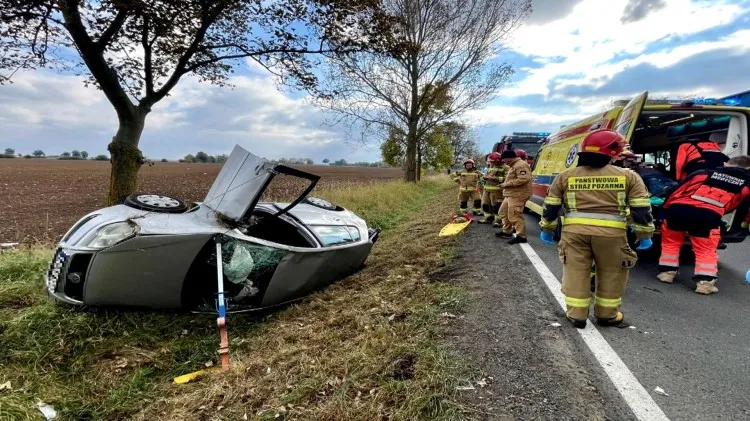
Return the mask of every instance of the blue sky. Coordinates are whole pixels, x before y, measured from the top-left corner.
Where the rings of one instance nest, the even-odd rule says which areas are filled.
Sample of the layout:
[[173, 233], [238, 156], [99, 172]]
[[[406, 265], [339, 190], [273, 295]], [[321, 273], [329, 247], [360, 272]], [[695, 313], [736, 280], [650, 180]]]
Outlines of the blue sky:
[[[716, 97], [750, 89], [750, 0], [533, 0], [534, 12], [527, 22], [517, 31], [501, 59], [517, 67], [512, 82], [498, 90], [498, 97], [485, 107], [468, 114], [465, 119], [473, 125], [484, 150], [503, 135], [513, 131], [553, 131], [564, 125], [606, 109], [610, 101], [648, 90], [653, 97], [692, 95]], [[278, 90], [271, 77], [253, 65], [233, 77], [234, 90], [219, 88], [190, 79], [182, 81], [172, 95], [157, 105], [148, 119], [140, 147], [148, 157], [173, 159], [201, 150], [211, 153], [228, 153], [236, 142], [260, 155], [272, 158], [286, 156], [374, 161], [379, 159], [377, 145], [366, 146], [347, 140], [343, 129], [324, 125], [326, 115], [307, 103], [303, 95]], [[103, 153], [116, 128], [116, 116], [100, 91], [84, 88], [78, 77], [44, 72], [18, 73], [14, 84], [0, 87], [0, 150], [10, 146], [25, 154], [41, 148], [51, 155], [74, 149], [86, 150], [93, 155]]]

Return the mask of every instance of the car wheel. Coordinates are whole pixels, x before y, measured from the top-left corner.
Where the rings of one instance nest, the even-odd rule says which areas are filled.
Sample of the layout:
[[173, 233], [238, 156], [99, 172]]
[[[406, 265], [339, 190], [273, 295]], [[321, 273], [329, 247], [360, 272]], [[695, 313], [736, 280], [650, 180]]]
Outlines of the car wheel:
[[165, 213], [183, 213], [188, 209], [187, 205], [182, 201], [168, 196], [153, 194], [134, 194], [127, 197], [124, 204], [133, 208], [147, 211], [151, 211]]
[[339, 211], [344, 209], [334, 205], [330, 202], [326, 200], [318, 198], [313, 197], [309, 197], [304, 200], [304, 202], [313, 206], [323, 209], [333, 211]]

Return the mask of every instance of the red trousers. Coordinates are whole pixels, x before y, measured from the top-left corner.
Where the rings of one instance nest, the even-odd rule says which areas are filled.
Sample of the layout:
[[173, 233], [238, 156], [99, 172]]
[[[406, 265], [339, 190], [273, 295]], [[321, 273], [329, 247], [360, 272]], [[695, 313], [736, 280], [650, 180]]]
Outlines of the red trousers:
[[[710, 231], [709, 237], [701, 237], [691, 236], [690, 240], [696, 257], [694, 277], [707, 280], [716, 278], [718, 270], [718, 254], [717, 249], [721, 239], [720, 229], [717, 228]], [[684, 242], [686, 234], [684, 231], [676, 231], [669, 229], [667, 220], [664, 220], [661, 226], [662, 243], [659, 264], [661, 270], [677, 270], [679, 266], [679, 257], [680, 249]]]

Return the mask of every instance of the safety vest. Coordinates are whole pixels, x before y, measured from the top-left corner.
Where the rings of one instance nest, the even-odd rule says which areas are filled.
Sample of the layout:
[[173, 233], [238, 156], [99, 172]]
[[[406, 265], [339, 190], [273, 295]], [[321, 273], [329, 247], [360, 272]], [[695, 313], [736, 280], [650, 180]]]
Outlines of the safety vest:
[[686, 205], [712, 211], [721, 216], [731, 212], [750, 196], [750, 170], [734, 167], [722, 167], [714, 170], [704, 170], [693, 173], [685, 180], [671, 193], [664, 206], [667, 209], [675, 205]]
[[708, 141], [702, 142], [690, 142], [679, 145], [674, 163], [675, 167], [675, 177], [679, 182], [693, 172], [704, 169], [713, 169], [722, 166], [729, 158], [723, 153], [721, 148], [717, 143]]
[[503, 182], [506, 176], [508, 170], [508, 166], [503, 165], [495, 167], [490, 167], [485, 175], [486, 178], [488, 176], [497, 177], [497, 179], [489, 179], [485, 178], [485, 184], [484, 189], [487, 191], [501, 191], [502, 189], [500, 186]]
[[466, 192], [476, 191], [478, 187], [479, 180], [481, 176], [480, 172], [474, 169], [472, 170], [461, 170], [456, 172], [453, 178], [454, 180], [459, 181], [459, 190]]

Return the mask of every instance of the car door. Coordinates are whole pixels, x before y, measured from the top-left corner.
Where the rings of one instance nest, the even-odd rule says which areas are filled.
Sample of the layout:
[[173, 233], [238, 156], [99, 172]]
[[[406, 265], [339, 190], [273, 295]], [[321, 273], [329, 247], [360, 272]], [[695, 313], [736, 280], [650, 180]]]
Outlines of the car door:
[[637, 121], [646, 103], [648, 95], [647, 91], [634, 98], [624, 107], [615, 123], [613, 130], [622, 135], [626, 143], [630, 144], [632, 150], [637, 149], [637, 145], [631, 142], [631, 139], [635, 130]]
[[279, 216], [295, 206], [313, 190], [320, 177], [312, 174], [282, 165], [275, 165], [249, 152], [240, 146], [236, 145], [212, 186], [202, 204], [215, 211], [224, 218], [239, 222], [248, 217], [275, 176], [282, 174], [305, 179], [311, 183], [287, 208], [275, 214]]

